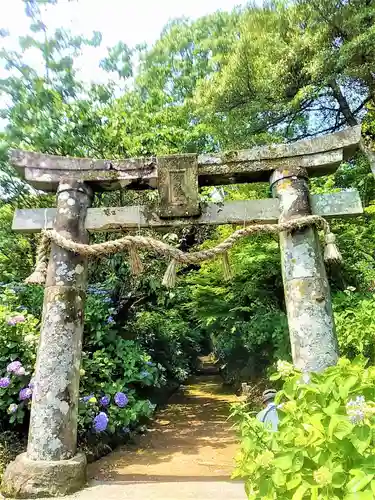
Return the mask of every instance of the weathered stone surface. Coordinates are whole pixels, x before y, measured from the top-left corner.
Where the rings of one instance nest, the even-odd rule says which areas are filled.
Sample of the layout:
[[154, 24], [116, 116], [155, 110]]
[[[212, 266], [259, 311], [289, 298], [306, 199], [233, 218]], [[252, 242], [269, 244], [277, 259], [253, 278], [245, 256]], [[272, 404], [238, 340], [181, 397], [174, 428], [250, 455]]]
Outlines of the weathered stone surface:
[[[288, 168], [303, 167], [309, 169], [309, 176], [322, 175], [335, 171], [342, 160], [352, 155], [359, 145], [361, 134], [360, 125], [337, 133], [288, 144], [279, 144], [254, 148], [250, 150], [228, 152], [216, 154], [205, 154], [197, 156], [198, 174], [199, 185], [211, 185], [266, 181], [273, 170], [277, 168]], [[14, 150], [11, 155], [11, 162], [21, 175], [34, 187], [48, 191], [55, 191], [60, 181], [67, 177], [89, 183], [93, 189], [111, 190], [126, 186], [130, 188], [134, 187], [138, 188], [157, 188], [158, 166], [160, 161], [157, 157], [119, 160], [97, 160], [82, 158], [72, 158], [55, 156], [19, 150]], [[181, 163], [187, 155], [181, 155]], [[174, 161], [178, 160], [178, 156], [174, 155]]]
[[159, 215], [164, 218], [183, 217], [197, 216], [200, 212], [198, 186], [198, 168], [196, 155], [189, 154], [185, 155], [172, 155], [158, 158], [158, 187], [160, 198]]
[[[300, 231], [280, 234], [281, 261], [289, 329], [294, 364], [298, 369], [310, 371], [319, 371], [337, 362], [338, 356], [338, 350], [331, 302], [330, 291], [317, 232], [314, 228], [307, 228]], [[285, 221], [311, 213], [306, 171], [284, 171], [280, 170], [275, 172], [271, 178], [273, 193], [280, 201], [281, 214], [280, 221]]]
[[[135, 229], [147, 227], [160, 228], [176, 228], [192, 224], [207, 225], [263, 223], [277, 223], [280, 215], [279, 201], [275, 199], [263, 199], [259, 200], [239, 200], [218, 204], [210, 203], [202, 207], [202, 215], [193, 219], [161, 219], [155, 211], [150, 211], [146, 206], [137, 206], [102, 208], [92, 208], [88, 210], [85, 226], [87, 231], [91, 232], [100, 231], [117, 231], [125, 229]], [[355, 216], [363, 213], [363, 209], [358, 191], [354, 189], [330, 194], [311, 195], [311, 203], [312, 213], [326, 218]], [[52, 228], [57, 209], [26, 209], [16, 210], [12, 227], [14, 231], [30, 233]]]
[[25, 453], [18, 456], [8, 467], [3, 477], [2, 490], [4, 497], [27, 499], [63, 496], [77, 491], [85, 485], [87, 480], [86, 475], [86, 458], [84, 454], [78, 454], [73, 458], [69, 460], [59, 461], [39, 461], [31, 460]]
[[[84, 303], [87, 278], [87, 263], [85, 258], [67, 251], [53, 244], [48, 269], [46, 285], [40, 343], [37, 357], [35, 383], [30, 420], [29, 438], [27, 452], [31, 460], [62, 460], [71, 459], [76, 452], [79, 376], [82, 341]], [[78, 242], [87, 243], [88, 237], [85, 228], [85, 217], [91, 201], [91, 190], [83, 184], [73, 181], [60, 185], [57, 197], [57, 209], [54, 227], [61, 234]]]

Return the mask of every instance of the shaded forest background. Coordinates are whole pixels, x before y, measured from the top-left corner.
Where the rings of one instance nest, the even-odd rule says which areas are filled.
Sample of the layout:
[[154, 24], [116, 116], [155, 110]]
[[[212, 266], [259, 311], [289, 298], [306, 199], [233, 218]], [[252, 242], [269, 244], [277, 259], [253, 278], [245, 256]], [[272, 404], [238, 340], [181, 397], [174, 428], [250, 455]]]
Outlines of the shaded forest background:
[[[350, 356], [362, 353], [375, 362], [373, 320], [375, 313], [375, 198], [373, 142], [375, 138], [375, 4], [370, 0], [319, 0], [275, 1], [261, 7], [250, 4], [229, 13], [221, 11], [194, 21], [179, 19], [167, 23], [155, 45], [130, 47], [120, 41], [99, 64], [109, 74], [106, 84], [81, 82], [75, 63], [85, 46], [99, 47], [102, 35], [94, 32], [91, 40], [70, 34], [64, 27], [52, 33], [43, 21], [44, 8], [52, 9], [57, 0], [24, 0], [31, 31], [19, 39], [19, 51], [0, 51], [8, 76], [0, 81], [4, 105], [0, 115], [6, 125], [0, 134], [0, 279], [3, 285], [0, 360], [5, 368], [7, 361], [25, 356], [32, 367], [35, 351], [18, 326], [9, 326], [5, 319], [23, 309], [36, 332], [42, 304], [42, 290], [21, 284], [34, 265], [38, 236], [15, 234], [10, 230], [14, 209], [54, 206], [54, 197], [32, 191], [8, 165], [8, 148], [20, 148], [52, 154], [101, 158], [118, 158], [175, 153], [196, 153], [243, 148], [274, 142], [287, 142], [331, 132], [362, 123], [363, 148], [352, 161], [342, 165], [335, 175], [311, 180], [312, 193], [332, 192], [339, 189], [358, 188], [366, 212], [355, 220], [336, 220], [333, 225], [344, 260], [343, 267], [328, 269], [341, 353]], [[149, 413], [137, 403], [155, 393], [151, 390], [175, 380], [183, 381], [192, 370], [198, 353], [214, 351], [227, 381], [235, 384], [256, 376], [277, 359], [289, 359], [290, 353], [277, 238], [254, 237], [241, 241], [230, 254], [234, 279], [225, 283], [220, 263], [215, 261], [179, 270], [177, 288], [168, 291], [160, 284], [167, 264], [150, 254], [141, 255], [146, 270], [140, 278], [132, 278], [125, 256], [119, 255], [91, 263], [85, 331], [82, 394], [111, 394], [125, 386], [134, 393], [133, 413], [117, 419], [113, 432]], [[185, 250], [214, 245], [235, 230], [232, 226], [198, 229], [192, 225], [189, 229], [161, 237]], [[268, 184], [254, 184], [202, 189], [202, 199], [256, 199], [270, 196]], [[114, 206], [155, 202], [155, 192], [97, 193], [94, 206]], [[27, 63], [31, 50], [43, 61], [43, 73]], [[90, 428], [93, 412], [82, 410], [82, 435]], [[92, 241], [116, 238], [118, 234], [99, 234]], [[0, 409], [5, 414], [16, 389]], [[146, 376], [142, 367], [146, 363], [150, 374]], [[17, 421], [21, 425], [27, 408]], [[10, 35], [0, 29], [2, 38]]]

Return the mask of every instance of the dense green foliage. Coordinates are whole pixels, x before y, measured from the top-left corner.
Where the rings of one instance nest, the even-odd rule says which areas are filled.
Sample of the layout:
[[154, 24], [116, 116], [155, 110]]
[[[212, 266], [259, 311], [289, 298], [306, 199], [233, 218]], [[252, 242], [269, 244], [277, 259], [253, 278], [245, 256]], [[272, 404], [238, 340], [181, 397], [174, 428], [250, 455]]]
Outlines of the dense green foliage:
[[337, 366], [329, 368], [318, 374], [302, 374], [286, 363], [281, 363], [279, 371], [272, 379], [284, 378], [285, 382], [277, 397], [280, 420], [277, 432], [271, 432], [261, 423], [240, 407], [233, 412], [239, 417], [242, 440], [242, 447], [234, 477], [245, 479], [246, 491], [249, 499], [336, 500], [372, 499], [375, 492], [374, 430], [375, 426], [375, 367], [366, 368], [366, 362], [361, 358], [357, 358], [351, 363], [346, 359], [341, 359]]
[[[312, 191], [319, 193], [355, 187], [359, 190], [365, 209], [364, 217], [332, 223], [345, 261], [343, 267], [329, 269], [341, 353], [351, 358], [361, 353], [375, 363], [373, 320], [375, 308], [375, 221], [375, 182], [370, 169], [371, 149], [375, 136], [374, 85], [375, 35], [375, 6], [369, 0], [272, 2], [262, 8], [252, 5], [227, 13], [219, 12], [194, 21], [182, 19], [169, 22], [153, 47], [129, 47], [120, 41], [99, 64], [109, 74], [107, 83], [82, 82], [75, 65], [78, 56], [89, 47], [92, 51], [102, 42], [99, 32], [87, 39], [60, 29], [53, 33], [43, 21], [45, 9], [53, 9], [57, 0], [24, 0], [31, 31], [19, 39], [19, 51], [0, 50], [0, 57], [8, 74], [0, 82], [0, 91], [5, 103], [0, 115], [6, 125], [0, 133], [0, 280], [17, 291], [3, 296], [0, 314], [0, 369], [2, 375], [11, 361], [22, 360], [29, 379], [13, 377], [0, 404], [0, 418], [5, 429], [9, 424], [8, 406], [19, 403], [19, 386], [28, 384], [36, 350], [25, 339], [38, 331], [42, 302], [42, 289], [19, 286], [34, 265], [37, 236], [12, 233], [11, 222], [14, 208], [53, 206], [54, 197], [31, 190], [13, 171], [6, 158], [9, 146], [55, 154], [107, 158], [187, 152], [207, 152], [297, 139], [337, 130], [363, 121], [364, 152], [342, 165], [335, 175], [311, 180]], [[160, 283], [167, 264], [146, 253], [142, 255], [145, 273], [134, 279], [122, 254], [90, 265], [81, 385], [81, 400], [79, 427], [81, 439], [93, 432], [93, 422], [100, 413], [109, 414], [108, 433], [121, 433], [152, 412], [155, 394], [168, 384], [183, 381], [193, 369], [197, 354], [212, 349], [220, 361], [225, 379], [235, 384], [257, 376], [278, 358], [289, 359], [290, 353], [277, 239], [260, 237], [245, 239], [230, 252], [233, 279], [225, 282], [219, 261], [179, 269], [177, 288], [167, 292]], [[162, 236], [184, 250], [212, 246], [233, 232], [233, 227], [198, 228], [193, 225], [186, 230]], [[96, 193], [95, 207], [155, 202], [154, 193], [122, 191], [115, 193]], [[214, 190], [224, 199], [257, 199], [270, 196], [268, 185], [243, 185]], [[14, 326], [6, 324], [9, 318], [20, 313], [18, 306], [26, 307], [25, 320]], [[122, 410], [114, 401], [115, 394], [125, 392], [129, 402]], [[26, 402], [10, 418], [19, 422], [28, 414]], [[214, 193], [210, 187], [200, 193], [207, 201]], [[98, 234], [92, 239], [99, 242], [116, 235]], [[107, 395], [112, 403], [104, 407], [99, 400]], [[30, 64], [30, 52], [41, 64]], [[0, 38], [8, 35], [0, 29]]]

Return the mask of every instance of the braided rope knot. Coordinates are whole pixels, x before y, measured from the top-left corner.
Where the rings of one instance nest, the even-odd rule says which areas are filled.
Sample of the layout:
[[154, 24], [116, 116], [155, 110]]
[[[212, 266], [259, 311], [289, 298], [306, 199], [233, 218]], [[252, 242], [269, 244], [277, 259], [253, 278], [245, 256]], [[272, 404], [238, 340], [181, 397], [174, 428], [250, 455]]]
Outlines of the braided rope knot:
[[[337, 262], [341, 260], [341, 255], [335, 244], [335, 237], [331, 232], [328, 222], [321, 216], [309, 215], [274, 224], [253, 224], [236, 231], [223, 241], [212, 248], [193, 252], [185, 252], [164, 242], [154, 238], [137, 235], [133, 236], [129, 235], [118, 239], [89, 245], [76, 242], [63, 236], [54, 229], [42, 231], [42, 237], [38, 249], [35, 269], [31, 276], [26, 279], [26, 283], [41, 284], [45, 283], [50, 244], [53, 243], [64, 249], [88, 258], [106, 256], [125, 251], [129, 252], [132, 271], [137, 274], [143, 269], [136, 249], [142, 249], [152, 250], [163, 258], [171, 260], [166, 272], [163, 282], [166, 286], [173, 286], [175, 280], [176, 264], [196, 264], [223, 255], [223, 261], [228, 269], [229, 264], [227, 257], [227, 253], [239, 240], [254, 234], [277, 234], [285, 231], [290, 232], [312, 226], [324, 231], [326, 244], [325, 255], [325, 260]], [[227, 269], [226, 274], [230, 275]]]

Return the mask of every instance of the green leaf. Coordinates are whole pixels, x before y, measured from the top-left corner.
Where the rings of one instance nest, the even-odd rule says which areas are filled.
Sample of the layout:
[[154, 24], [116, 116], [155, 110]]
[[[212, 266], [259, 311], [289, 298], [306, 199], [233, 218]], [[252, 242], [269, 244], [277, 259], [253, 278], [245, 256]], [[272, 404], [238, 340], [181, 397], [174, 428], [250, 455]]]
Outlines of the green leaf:
[[357, 475], [352, 479], [350, 480], [346, 486], [347, 490], [351, 493], [355, 493], [361, 491], [366, 486], [370, 483], [374, 476], [374, 474], [366, 474], [362, 473]]
[[337, 472], [333, 474], [332, 481], [332, 486], [335, 488], [341, 488], [345, 483], [347, 478], [347, 474], [343, 472]]
[[274, 483], [277, 487], [279, 487], [283, 486], [286, 482], [286, 476], [280, 469], [276, 469], [274, 473], [272, 475], [272, 479]]
[[371, 428], [367, 425], [360, 426], [356, 426], [353, 431], [353, 436], [352, 434], [351, 440], [353, 444], [361, 454], [367, 449], [371, 442]]
[[301, 474], [296, 474], [291, 480], [286, 483], [286, 487], [288, 491], [291, 490], [295, 489], [296, 487], [300, 485], [301, 481], [302, 481]]
[[333, 435], [341, 440], [352, 432], [353, 427], [346, 416], [337, 415], [333, 415], [330, 421], [328, 429], [328, 435], [331, 440], [333, 439]]
[[274, 467], [278, 468], [284, 471], [289, 471], [287, 470], [291, 469], [293, 463], [294, 453], [287, 453], [273, 459], [273, 463]]
[[293, 463], [292, 470], [293, 472], [297, 472], [301, 470], [303, 466], [304, 462], [304, 457], [302, 452], [297, 452], [299, 453], [296, 453], [293, 459]]
[[348, 396], [350, 389], [356, 384], [358, 380], [358, 376], [350, 375], [352, 376], [350, 376], [343, 380], [342, 379], [338, 381], [339, 383], [339, 393], [341, 398], [345, 400]]
[[301, 484], [293, 495], [292, 500], [302, 500], [304, 495], [308, 489], [308, 486], [304, 484]]
[[330, 416], [334, 415], [340, 407], [341, 403], [338, 401], [333, 400], [329, 405], [328, 407], [324, 408], [323, 407], [323, 412]]
[[351, 493], [344, 497], [344, 500], [374, 500], [374, 498], [372, 492], [368, 491], [363, 492]]
[[317, 487], [312, 487], [310, 491], [311, 491], [311, 500], [318, 500], [319, 496], [319, 488]]

